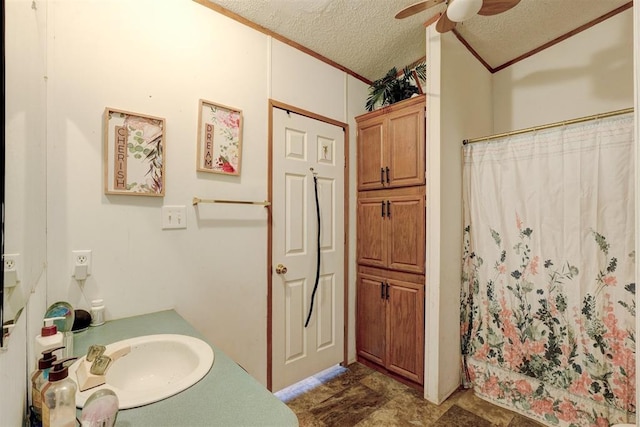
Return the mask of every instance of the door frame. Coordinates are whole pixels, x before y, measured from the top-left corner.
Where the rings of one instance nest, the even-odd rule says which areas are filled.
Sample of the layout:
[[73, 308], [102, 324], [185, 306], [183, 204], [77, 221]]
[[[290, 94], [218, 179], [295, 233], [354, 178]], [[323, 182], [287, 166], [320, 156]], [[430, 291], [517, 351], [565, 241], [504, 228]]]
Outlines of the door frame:
[[[343, 216], [344, 220], [344, 328], [343, 360], [341, 364], [345, 367], [348, 363], [348, 333], [349, 319], [348, 315], [349, 301], [349, 267], [348, 263], [349, 251], [349, 168], [349, 125], [344, 123], [270, 98], [268, 104], [268, 177], [267, 200], [273, 202], [273, 181], [272, 177], [273, 169], [273, 109], [277, 108], [342, 128], [344, 132], [344, 210]], [[272, 245], [273, 241], [272, 218], [272, 204], [268, 208], [267, 228], [268, 226], [267, 250], [267, 389], [272, 391], [272, 370], [273, 366], [272, 354], [273, 346], [272, 341], [273, 337], [272, 310], [272, 266], [273, 262]]]

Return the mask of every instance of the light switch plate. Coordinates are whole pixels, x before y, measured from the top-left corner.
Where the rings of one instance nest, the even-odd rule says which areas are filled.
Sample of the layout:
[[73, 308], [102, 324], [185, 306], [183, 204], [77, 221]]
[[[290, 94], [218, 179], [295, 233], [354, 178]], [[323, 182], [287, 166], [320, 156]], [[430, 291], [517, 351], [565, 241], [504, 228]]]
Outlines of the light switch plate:
[[162, 206], [162, 229], [187, 229], [186, 205], [177, 205], [175, 206]]

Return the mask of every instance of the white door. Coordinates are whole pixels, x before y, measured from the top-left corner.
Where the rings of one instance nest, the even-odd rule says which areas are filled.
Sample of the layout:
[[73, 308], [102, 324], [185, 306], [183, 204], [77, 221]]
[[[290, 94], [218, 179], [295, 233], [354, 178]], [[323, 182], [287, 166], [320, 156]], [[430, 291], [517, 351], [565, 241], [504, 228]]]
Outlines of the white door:
[[[272, 228], [272, 391], [277, 391], [343, 361], [344, 335], [344, 176], [345, 167], [344, 130], [340, 127], [274, 107], [273, 111]], [[313, 312], [305, 329], [316, 277], [318, 246], [318, 232], [315, 185], [320, 213], [320, 264], [318, 285], [313, 302]], [[285, 272], [277, 272], [278, 263], [287, 268]], [[314, 173], [318, 181], [314, 185]]]

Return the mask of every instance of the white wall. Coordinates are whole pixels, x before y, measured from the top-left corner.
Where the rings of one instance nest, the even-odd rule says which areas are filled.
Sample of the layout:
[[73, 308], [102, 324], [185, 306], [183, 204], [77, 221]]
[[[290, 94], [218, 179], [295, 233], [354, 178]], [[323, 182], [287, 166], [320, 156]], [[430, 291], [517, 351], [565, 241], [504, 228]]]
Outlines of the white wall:
[[0, 425], [21, 425], [26, 411], [27, 373], [35, 367], [26, 364], [31, 358], [29, 337], [36, 336], [42, 321], [33, 320], [31, 313], [44, 313], [46, 292], [45, 273], [46, 249], [46, 148], [45, 68], [46, 36], [46, 1], [10, 0], [5, 3], [5, 77], [6, 81], [5, 138], [6, 149], [5, 174], [5, 228], [4, 253], [19, 254], [20, 283], [16, 288], [5, 289], [4, 322], [13, 319], [23, 309], [3, 349], [0, 353]]
[[631, 107], [633, 103], [633, 7], [560, 43], [494, 74], [494, 132], [498, 133]]
[[[262, 382], [266, 382], [267, 211], [260, 207], [205, 205], [191, 207], [191, 197], [265, 200], [267, 188], [268, 97], [342, 121], [349, 121], [346, 104], [365, 106], [360, 83], [347, 79], [345, 73], [189, 0], [88, 1], [50, 1], [48, 122], [49, 126], [48, 163], [48, 200], [49, 301], [66, 300], [77, 308], [88, 308], [91, 298], [105, 298], [107, 319], [126, 317], [174, 307], [208, 338]], [[102, 177], [102, 112], [106, 106], [166, 118], [166, 196], [162, 198], [104, 195]], [[243, 110], [244, 117], [242, 170], [240, 178], [195, 172], [197, 110], [199, 97]], [[82, 286], [71, 277], [71, 250], [92, 249], [93, 273]], [[161, 205], [186, 205], [188, 229], [184, 230], [161, 230]], [[355, 87], [354, 96], [347, 95], [347, 82]]]
[[357, 206], [355, 202], [357, 191], [357, 137], [356, 135], [357, 125], [354, 118], [366, 112], [361, 100], [366, 99], [369, 93], [369, 87], [359, 80], [349, 76], [347, 83], [347, 90], [348, 92], [346, 108], [350, 132], [349, 155], [350, 160], [349, 181], [350, 188], [349, 227], [349, 298], [348, 335], [351, 339], [349, 340], [348, 357], [349, 362], [354, 362], [356, 359], [356, 344], [355, 340], [356, 328], [356, 277], [357, 273], [356, 254], [356, 216]]
[[436, 32], [433, 25], [427, 28], [427, 63], [429, 67], [427, 83], [427, 223], [427, 242], [425, 372], [425, 398], [435, 403], [443, 402], [460, 384], [460, 362], [459, 317], [461, 249], [462, 233], [462, 165], [461, 152], [462, 140], [472, 135], [490, 133], [492, 120], [491, 97], [491, 75], [451, 33], [442, 35]]
[[342, 122], [347, 122], [345, 103], [347, 82], [345, 73], [324, 63], [319, 60], [274, 39], [271, 44], [271, 98]]
[[46, 111], [45, 107], [46, 93], [45, 80], [46, 24], [46, 3], [38, 1], [36, 9], [31, 8], [31, 0], [11, 0], [6, 3], [7, 23], [5, 44], [6, 48], [6, 80], [11, 83], [6, 85], [6, 102], [5, 123], [6, 157], [5, 172], [6, 176], [5, 197], [6, 206], [4, 251], [8, 254], [19, 254], [18, 264], [20, 284], [13, 288], [5, 289], [5, 320], [13, 318], [18, 310], [22, 308], [39, 279], [44, 274], [46, 251], [44, 241], [46, 230], [45, 208], [46, 204]]

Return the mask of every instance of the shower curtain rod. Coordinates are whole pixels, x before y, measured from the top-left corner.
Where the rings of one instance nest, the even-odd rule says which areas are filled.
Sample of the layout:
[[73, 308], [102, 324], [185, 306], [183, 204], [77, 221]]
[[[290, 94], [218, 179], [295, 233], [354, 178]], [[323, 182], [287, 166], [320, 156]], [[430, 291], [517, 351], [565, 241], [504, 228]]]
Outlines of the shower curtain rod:
[[604, 118], [610, 117], [633, 112], [635, 108], [628, 108], [589, 116], [543, 125], [493, 135], [482, 137], [463, 140], [463, 145], [494, 139], [531, 132], [541, 130], [568, 125]]

